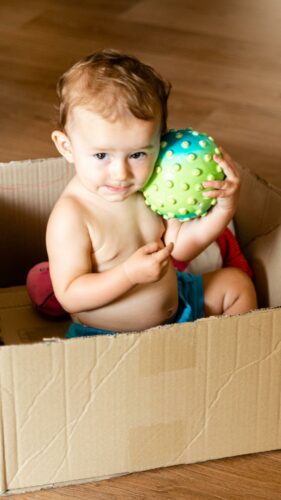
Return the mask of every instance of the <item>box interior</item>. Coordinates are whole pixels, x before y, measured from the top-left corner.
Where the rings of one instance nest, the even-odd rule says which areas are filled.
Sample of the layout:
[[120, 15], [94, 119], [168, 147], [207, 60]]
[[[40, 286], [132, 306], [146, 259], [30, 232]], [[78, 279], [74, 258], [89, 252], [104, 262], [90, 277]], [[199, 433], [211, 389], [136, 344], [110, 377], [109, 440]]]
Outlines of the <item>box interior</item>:
[[[37, 160], [0, 164], [0, 187], [1, 191], [0, 202], [0, 224], [2, 239], [0, 250], [1, 271], [0, 276], [0, 287], [7, 287], [24, 285], [27, 273], [32, 266], [47, 259], [45, 244], [45, 234], [48, 217], [56, 200], [74, 173], [74, 168], [62, 158], [52, 158], [43, 160]], [[241, 167], [242, 185], [239, 206], [234, 220], [236, 232], [240, 245], [250, 262], [255, 274], [255, 281], [259, 302], [259, 307], [273, 307], [281, 305], [281, 291], [278, 283], [281, 277], [280, 264], [278, 256], [278, 250], [281, 240], [281, 191], [255, 176], [247, 169]]]

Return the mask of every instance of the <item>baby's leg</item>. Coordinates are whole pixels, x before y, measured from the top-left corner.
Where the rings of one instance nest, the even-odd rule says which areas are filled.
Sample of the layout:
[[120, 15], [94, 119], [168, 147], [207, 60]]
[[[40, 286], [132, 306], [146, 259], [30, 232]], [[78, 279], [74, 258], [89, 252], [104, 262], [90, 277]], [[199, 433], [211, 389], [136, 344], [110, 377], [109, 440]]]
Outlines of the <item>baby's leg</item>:
[[204, 308], [205, 316], [218, 315], [223, 314], [230, 315], [241, 314], [257, 308], [256, 294], [253, 283], [250, 279], [244, 272], [237, 268], [228, 267], [203, 275], [204, 295]]

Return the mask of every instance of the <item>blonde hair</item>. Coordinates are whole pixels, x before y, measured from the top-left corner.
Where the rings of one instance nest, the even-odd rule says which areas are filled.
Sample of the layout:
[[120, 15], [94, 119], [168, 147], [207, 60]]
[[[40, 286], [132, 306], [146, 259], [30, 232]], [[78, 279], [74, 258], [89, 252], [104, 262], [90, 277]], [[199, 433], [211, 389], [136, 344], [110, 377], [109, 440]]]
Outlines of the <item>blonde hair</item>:
[[106, 49], [88, 56], [80, 60], [60, 77], [57, 86], [57, 92], [59, 99], [59, 128], [64, 131], [71, 111], [75, 106], [84, 106], [93, 109], [107, 119], [115, 120], [125, 109], [137, 118], [145, 120], [150, 120], [154, 118], [156, 113], [160, 111], [161, 117], [161, 133], [167, 132], [167, 102], [171, 88], [170, 83], [166, 81], [151, 67], [141, 62], [135, 57], [124, 54], [112, 49]]

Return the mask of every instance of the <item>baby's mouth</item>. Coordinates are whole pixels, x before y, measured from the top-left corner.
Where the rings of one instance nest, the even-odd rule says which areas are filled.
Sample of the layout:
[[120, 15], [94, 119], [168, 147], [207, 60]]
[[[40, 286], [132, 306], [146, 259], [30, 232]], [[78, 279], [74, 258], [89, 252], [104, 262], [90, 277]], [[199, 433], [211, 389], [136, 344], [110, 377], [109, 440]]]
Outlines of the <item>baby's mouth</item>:
[[126, 184], [128, 185], [105, 185], [106, 189], [112, 192], [120, 193], [125, 192], [131, 187], [131, 184]]

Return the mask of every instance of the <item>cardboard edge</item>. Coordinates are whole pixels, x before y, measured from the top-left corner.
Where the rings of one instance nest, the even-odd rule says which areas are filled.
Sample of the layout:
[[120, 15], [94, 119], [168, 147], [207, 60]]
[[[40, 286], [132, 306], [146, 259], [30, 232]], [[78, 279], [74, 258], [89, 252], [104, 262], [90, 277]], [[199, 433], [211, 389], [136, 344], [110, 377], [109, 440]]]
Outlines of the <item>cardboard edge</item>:
[[[58, 337], [43, 338], [41, 341], [31, 342], [24, 344], [14, 344], [0, 345], [0, 354], [5, 350], [11, 349], [15, 347], [20, 348], [30, 348], [31, 345], [35, 347], [38, 345], [55, 343], [76, 342], [82, 342], [86, 340], [90, 341], [97, 336], [106, 337], [104, 336], [116, 337], [134, 335], [146, 334], [150, 335], [162, 330], [174, 328], [178, 323], [173, 323], [156, 326], [145, 330], [123, 332], [105, 335], [103, 334], [94, 336], [88, 336], [69, 338], [70, 339]], [[185, 325], [194, 325], [200, 322], [209, 322], [213, 321], [220, 322], [226, 321], [232, 318], [246, 317], [246, 316], [266, 313], [272, 310], [272, 311], [281, 309], [281, 305], [276, 306], [268, 307], [262, 307], [249, 311], [245, 313], [233, 315], [223, 315], [211, 316], [203, 318], [198, 319], [192, 322], [186, 322]]]
[[257, 453], [267, 453], [273, 451], [279, 450], [279, 447], [274, 448], [270, 447], [270, 449], [266, 449], [251, 453], [223, 456], [207, 460], [190, 462], [187, 464], [184, 463], [180, 464], [168, 464], [162, 467], [157, 467], [153, 468], [149, 467], [147, 469], [135, 470], [123, 473], [119, 473], [115, 474], [78, 480], [61, 482], [53, 484], [43, 485], [26, 488], [13, 489], [0, 492], [0, 497], [9, 497], [20, 494], [25, 494], [35, 492], [45, 491], [52, 490], [59, 488], [64, 488], [70, 486], [77, 486], [84, 485], [92, 483], [114, 479], [124, 476], [129, 476], [134, 474], [164, 469], [168, 467], [180, 467], [184, 465], [188, 465], [212, 462], [222, 460], [228, 458], [228, 459], [233, 458], [234, 459], [238, 457], [245, 456], [250, 456]]
[[65, 161], [61, 156], [57, 156], [55, 157], [44, 158], [28, 159], [29, 158], [22, 160], [12, 160], [8, 162], [0, 162], [0, 167], [4, 167], [22, 164], [28, 165], [29, 164], [34, 164], [39, 163], [46, 162], [46, 160], [50, 160], [53, 161], [58, 160], [62, 160], [62, 162], [66, 162]]
[[[7, 490], [3, 492], [0, 492], [0, 497], [9, 497], [14, 495], [23, 494], [42, 491], [52, 490], [56, 488], [61, 488], [69, 486], [75, 486], [87, 484], [94, 482], [97, 482], [116, 478], [133, 474], [141, 471], [136, 471], [134, 472], [129, 472], [104, 476], [85, 479], [79, 480], [69, 481], [52, 484], [41, 485], [28, 488], [22, 488]], [[151, 468], [146, 470], [152, 470]]]

